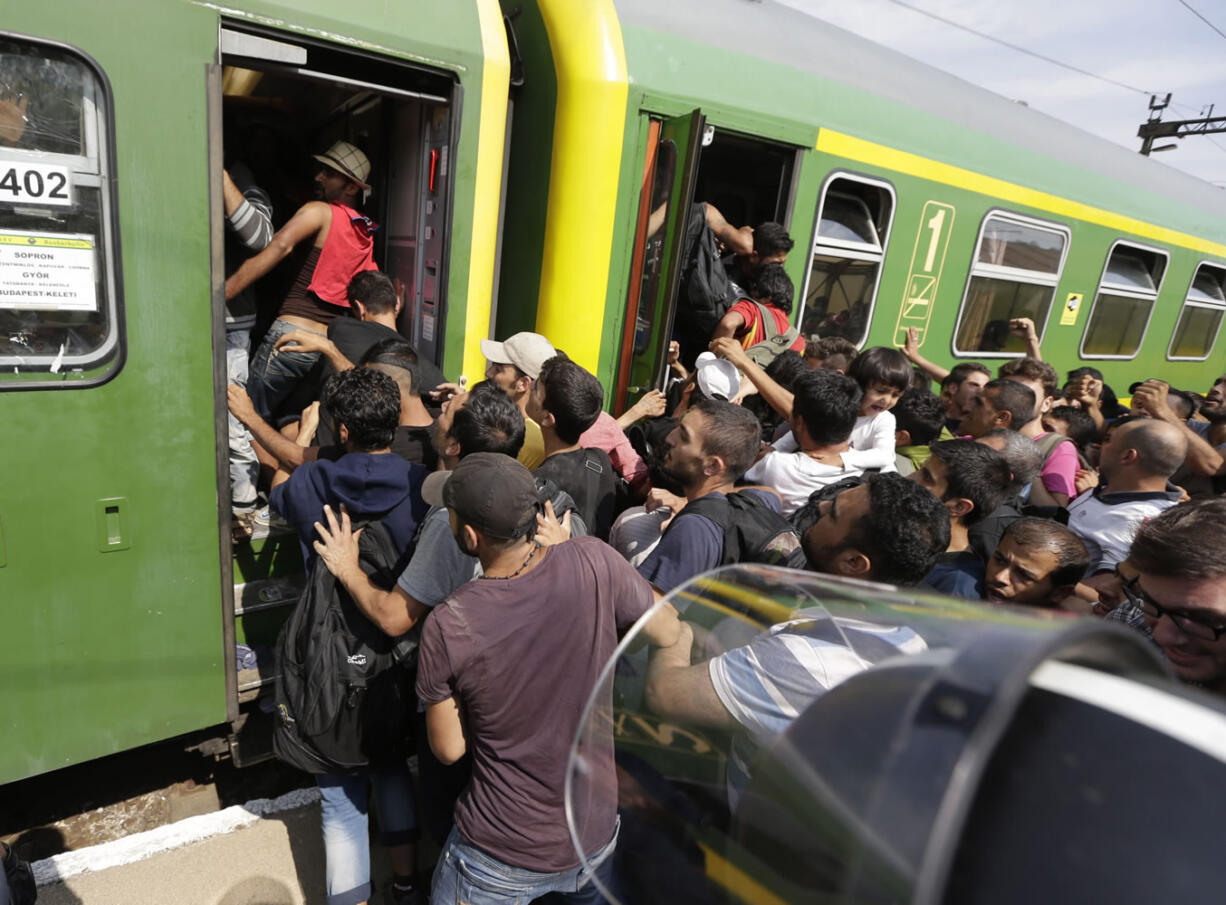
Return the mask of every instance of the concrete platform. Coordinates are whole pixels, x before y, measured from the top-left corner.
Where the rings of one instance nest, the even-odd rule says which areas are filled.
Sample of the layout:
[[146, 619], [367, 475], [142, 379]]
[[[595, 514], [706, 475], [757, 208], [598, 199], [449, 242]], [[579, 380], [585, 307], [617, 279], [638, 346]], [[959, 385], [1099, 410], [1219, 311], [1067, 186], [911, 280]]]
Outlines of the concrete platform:
[[[50, 862], [39, 862], [35, 869], [40, 878], [39, 905], [115, 905], [119, 903], [146, 903], [160, 905], [325, 905], [324, 857], [317, 802], [260, 817], [248, 825], [207, 836], [197, 841], [153, 851], [136, 861], [88, 850], [70, 853], [77, 861], [61, 863], [70, 877], [40, 885], [53, 872]], [[93, 854], [101, 869], [83, 868]]]

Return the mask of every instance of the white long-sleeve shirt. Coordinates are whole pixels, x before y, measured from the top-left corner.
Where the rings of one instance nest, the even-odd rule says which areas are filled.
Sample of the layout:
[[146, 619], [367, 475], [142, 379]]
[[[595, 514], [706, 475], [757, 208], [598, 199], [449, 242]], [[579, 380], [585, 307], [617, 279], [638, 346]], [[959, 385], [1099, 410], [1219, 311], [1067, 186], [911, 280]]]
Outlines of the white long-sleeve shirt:
[[892, 413], [886, 410], [874, 416], [862, 416], [858, 418], [849, 438], [851, 449], [841, 455], [845, 466], [862, 470], [876, 468], [884, 473], [896, 471], [895, 452], [896, 421]]

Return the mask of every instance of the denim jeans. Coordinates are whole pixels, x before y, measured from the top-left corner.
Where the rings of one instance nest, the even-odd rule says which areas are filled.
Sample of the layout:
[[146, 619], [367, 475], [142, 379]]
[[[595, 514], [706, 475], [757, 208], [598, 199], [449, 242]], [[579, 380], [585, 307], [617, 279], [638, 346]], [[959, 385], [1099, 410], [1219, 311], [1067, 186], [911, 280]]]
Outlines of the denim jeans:
[[274, 347], [277, 339], [294, 330], [316, 332], [279, 318], [271, 325], [251, 362], [248, 392], [254, 407], [261, 417], [273, 424], [278, 407], [289, 397], [300, 382], [311, 372], [319, 358], [319, 353], [309, 353], [286, 350], [277, 351]]
[[368, 816], [368, 788], [373, 785], [380, 828], [379, 843], [385, 847], [415, 842], [418, 834], [410, 774], [405, 765], [394, 768], [386, 768], [359, 775], [322, 774], [316, 777], [321, 794], [321, 812], [326, 864], [327, 905], [352, 905], [369, 900], [371, 892]]
[[523, 905], [550, 893], [550, 900], [596, 905], [607, 901], [591, 878], [590, 867], [605, 888], [613, 889], [613, 855], [617, 839], [617, 826], [611, 840], [588, 859], [588, 866], [580, 865], [570, 870], [556, 873], [540, 873], [506, 864], [461, 838], [458, 828], [454, 827], [440, 856], [433, 876], [430, 905]]
[[[257, 492], [256, 485], [259, 469], [259, 463], [252, 447], [250, 432], [231, 414], [227, 412], [228, 422], [229, 467], [232, 506], [237, 510], [253, 508], [256, 502]], [[246, 387], [248, 382], [248, 365], [250, 338], [250, 330], [227, 330], [226, 335], [227, 382]]]

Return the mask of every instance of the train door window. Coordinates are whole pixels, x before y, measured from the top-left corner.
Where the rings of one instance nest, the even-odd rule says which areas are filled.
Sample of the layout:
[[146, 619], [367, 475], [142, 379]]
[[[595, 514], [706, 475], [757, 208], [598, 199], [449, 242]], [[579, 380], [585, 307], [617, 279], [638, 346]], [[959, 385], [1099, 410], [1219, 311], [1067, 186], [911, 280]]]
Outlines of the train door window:
[[1167, 256], [1162, 252], [1117, 242], [1109, 254], [1081, 344], [1081, 355], [1085, 358], [1132, 358], [1137, 355], [1157, 298], [1167, 264]]
[[1007, 326], [1011, 318], [1030, 317], [1042, 337], [1062, 269], [1069, 240], [1068, 230], [1016, 215], [992, 211], [983, 221], [955, 332], [954, 349], [956, 354], [995, 355], [1024, 355], [1023, 339], [1011, 334]]
[[[375, 221], [374, 256], [378, 268], [404, 285], [404, 304], [397, 327], [422, 356], [437, 362], [443, 346], [450, 206], [453, 110], [457, 87], [450, 74], [292, 36], [246, 30], [229, 22], [222, 32], [223, 129], [226, 167], [239, 169], [273, 199], [274, 225], [282, 225], [312, 194], [320, 163], [314, 158], [340, 139], [358, 146], [371, 161], [370, 190], [357, 200], [362, 213]], [[299, 246], [292, 259], [255, 285], [266, 322], [275, 311], [309, 250]]]
[[814, 249], [804, 292], [804, 310], [800, 321], [804, 335], [839, 336], [859, 345], [867, 335], [895, 204], [893, 190], [887, 183], [845, 176], [829, 179], [819, 205]]
[[121, 364], [121, 324], [117, 274], [117, 243], [112, 152], [112, 106], [107, 79], [91, 60], [67, 47], [0, 35], [0, 376], [0, 389], [91, 385], [109, 377]]
[[1226, 270], [1203, 263], [1198, 267], [1191, 284], [1168, 348], [1167, 357], [1171, 360], [1203, 360], [1207, 359], [1216, 341], [1226, 308]]

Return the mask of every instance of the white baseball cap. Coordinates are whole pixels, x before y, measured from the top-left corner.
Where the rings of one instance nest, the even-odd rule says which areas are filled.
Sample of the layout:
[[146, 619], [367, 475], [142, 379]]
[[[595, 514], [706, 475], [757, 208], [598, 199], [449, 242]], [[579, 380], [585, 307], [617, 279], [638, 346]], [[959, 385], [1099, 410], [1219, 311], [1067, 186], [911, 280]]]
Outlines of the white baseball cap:
[[544, 363], [558, 354], [550, 342], [540, 334], [528, 332], [522, 332], [513, 335], [503, 342], [488, 340], [481, 340], [480, 347], [482, 354], [488, 361], [499, 364], [512, 364], [533, 380], [537, 379]]
[[709, 398], [717, 398], [730, 401], [736, 397], [741, 387], [741, 376], [739, 371], [730, 361], [718, 357], [710, 352], [703, 352], [697, 358], [695, 363], [697, 384], [702, 393]]

